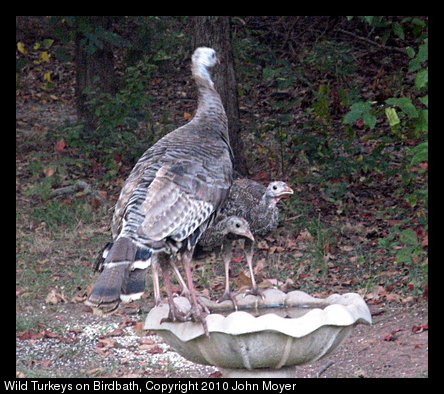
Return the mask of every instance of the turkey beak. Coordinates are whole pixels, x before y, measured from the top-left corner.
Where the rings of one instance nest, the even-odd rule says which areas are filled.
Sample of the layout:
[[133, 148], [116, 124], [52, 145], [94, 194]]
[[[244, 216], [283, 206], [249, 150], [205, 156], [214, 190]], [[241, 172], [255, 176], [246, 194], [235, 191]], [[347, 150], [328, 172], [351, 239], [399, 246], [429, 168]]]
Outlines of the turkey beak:
[[222, 64], [221, 63], [218, 57], [216, 57], [216, 64], [218, 65]]
[[246, 237], [252, 241], [254, 242], [255, 240], [253, 235], [250, 230], [249, 230], [245, 232], [245, 237]]
[[283, 197], [291, 196], [290, 195], [294, 194], [293, 188], [292, 190], [289, 186], [286, 186], [283, 191], [280, 195], [281, 199]]

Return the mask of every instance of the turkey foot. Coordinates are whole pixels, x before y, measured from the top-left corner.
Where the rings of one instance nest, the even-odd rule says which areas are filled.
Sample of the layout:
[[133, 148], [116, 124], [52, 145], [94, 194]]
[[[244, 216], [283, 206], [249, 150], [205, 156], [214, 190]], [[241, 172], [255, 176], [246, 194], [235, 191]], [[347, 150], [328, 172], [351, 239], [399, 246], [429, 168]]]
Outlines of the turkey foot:
[[191, 317], [194, 322], [201, 323], [203, 327], [206, 336], [209, 336], [208, 325], [207, 327], [206, 317], [209, 313], [207, 312], [208, 308], [200, 303], [196, 303], [196, 305], [193, 305], [190, 311], [188, 312], [187, 317]]
[[183, 322], [188, 321], [190, 320], [188, 314], [189, 313], [185, 313], [178, 310], [173, 300], [168, 299], [169, 306], [169, 310], [168, 317], [161, 319], [160, 324], [164, 322], [174, 322], [179, 321]]
[[265, 296], [263, 292], [259, 288], [255, 287], [253, 287], [253, 288], [245, 292], [244, 297], [251, 294], [252, 295], [256, 296], [260, 296], [263, 299], [265, 299]]
[[[161, 320], [161, 323], [165, 321], [175, 322], [176, 321], [185, 321], [189, 320], [188, 315], [178, 310], [175, 304], [172, 289], [170, 274], [171, 265], [169, 260], [165, 259], [165, 256], [160, 256], [159, 260], [161, 269], [162, 269], [165, 285], [167, 292], [168, 299], [169, 311], [168, 317]], [[156, 298], [156, 303], [158, 300]]]
[[229, 291], [225, 291], [221, 297], [217, 300], [217, 304], [226, 300], [231, 300], [236, 311], [238, 310], [238, 306], [235, 298], [235, 294]]

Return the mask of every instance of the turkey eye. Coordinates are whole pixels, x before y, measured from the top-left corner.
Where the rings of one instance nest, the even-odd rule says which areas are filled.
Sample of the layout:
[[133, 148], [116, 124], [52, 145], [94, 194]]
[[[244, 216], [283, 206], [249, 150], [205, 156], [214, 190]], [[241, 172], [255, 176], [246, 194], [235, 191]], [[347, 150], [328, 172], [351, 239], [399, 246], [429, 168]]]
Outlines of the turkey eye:
[[240, 224], [238, 223], [236, 223], [236, 228], [240, 228]]
[[215, 53], [213, 51], [212, 56], [213, 59], [215, 57]]
[[273, 186], [273, 190], [277, 190], [277, 186]]

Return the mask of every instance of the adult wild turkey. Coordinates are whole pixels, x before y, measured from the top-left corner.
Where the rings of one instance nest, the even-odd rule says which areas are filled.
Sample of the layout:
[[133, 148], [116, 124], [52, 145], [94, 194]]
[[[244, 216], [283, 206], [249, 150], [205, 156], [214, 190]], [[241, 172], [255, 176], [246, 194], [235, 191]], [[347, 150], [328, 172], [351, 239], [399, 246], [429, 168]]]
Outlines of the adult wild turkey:
[[190, 317], [178, 313], [172, 299], [170, 283], [170, 261], [179, 254], [184, 265], [192, 308], [189, 315], [195, 320], [201, 320], [207, 333], [204, 307], [198, 302], [192, 279], [191, 262], [195, 246], [202, 234], [218, 214], [228, 194], [232, 181], [232, 153], [229, 141], [226, 115], [219, 95], [215, 89], [209, 70], [218, 62], [215, 51], [210, 48], [197, 48], [192, 57], [192, 73], [199, 91], [198, 106], [195, 116], [190, 122], [166, 135], [144, 153], [135, 166], [124, 184], [115, 208], [112, 224], [113, 244], [103, 264], [104, 268], [94, 285], [88, 300], [89, 305], [107, 310], [118, 307], [121, 291], [132, 269], [152, 267], [155, 291], [159, 293], [157, 267], [161, 267], [167, 289], [171, 320], [185, 320]]

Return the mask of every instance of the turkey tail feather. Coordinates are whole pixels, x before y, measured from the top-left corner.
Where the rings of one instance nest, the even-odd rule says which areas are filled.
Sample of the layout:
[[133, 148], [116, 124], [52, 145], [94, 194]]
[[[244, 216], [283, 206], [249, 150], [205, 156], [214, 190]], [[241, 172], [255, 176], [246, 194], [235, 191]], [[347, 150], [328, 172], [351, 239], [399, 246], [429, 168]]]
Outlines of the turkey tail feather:
[[121, 290], [127, 281], [130, 267], [133, 263], [135, 259], [137, 248], [133, 241], [128, 238], [122, 237], [114, 243], [109, 251], [103, 264], [103, 270], [94, 285], [91, 293], [86, 303], [94, 308], [99, 308], [102, 312], [107, 313], [111, 312], [119, 306]]
[[105, 245], [105, 246], [100, 252], [96, 258], [96, 259], [93, 266], [93, 271], [95, 272], [99, 272], [103, 271], [104, 265], [104, 263], [114, 243], [110, 242]]

